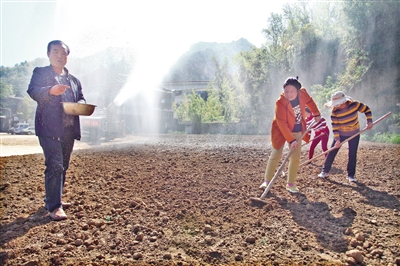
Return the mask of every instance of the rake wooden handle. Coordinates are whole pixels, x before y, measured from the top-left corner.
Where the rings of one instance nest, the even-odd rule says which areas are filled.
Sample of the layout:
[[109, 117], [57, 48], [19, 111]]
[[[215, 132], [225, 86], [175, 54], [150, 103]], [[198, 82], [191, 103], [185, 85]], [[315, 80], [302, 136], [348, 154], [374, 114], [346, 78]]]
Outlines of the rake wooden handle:
[[[290, 149], [289, 153], [286, 156], [284, 160], [280, 166], [275, 173], [275, 174], [266, 188], [260, 197], [261, 199], [265, 198], [270, 189], [275, 181], [275, 180], [279, 175], [286, 163], [289, 158], [293, 152], [295, 150]], [[309, 131], [316, 122], [315, 120], [314, 120], [305, 131], [297, 141], [301, 141], [303, 138]], [[300, 148], [301, 150], [301, 146], [296, 147], [299, 149]]]
[[322, 136], [324, 135], [322, 134], [319, 135], [308, 141], [310, 142], [306, 143], [305, 143], [301, 146], [305, 146], [311, 143], [313, 143], [311, 142], [317, 139]]
[[[315, 159], [320, 157], [321, 156], [326, 154], [333, 150], [338, 149], [335, 147], [333, 147], [324, 152], [303, 163], [302, 163], [298, 166], [302, 166], [307, 164]], [[342, 145], [347, 142], [359, 135], [367, 130], [367, 128], [364, 128], [364, 129], [350, 137], [342, 142], [341, 145]], [[376, 120], [373, 124], [374, 125], [378, 123], [386, 118], [390, 115], [392, 114], [392, 112], [388, 112], [388, 113]]]

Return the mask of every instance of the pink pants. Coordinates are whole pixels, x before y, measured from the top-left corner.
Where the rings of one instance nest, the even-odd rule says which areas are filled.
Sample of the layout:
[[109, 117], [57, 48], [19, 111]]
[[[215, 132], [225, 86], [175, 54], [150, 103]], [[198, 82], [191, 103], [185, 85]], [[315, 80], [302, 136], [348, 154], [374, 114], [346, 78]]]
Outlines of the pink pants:
[[[309, 151], [309, 159], [312, 159], [314, 154], [314, 151], [316, 147], [319, 143], [321, 141], [322, 150], [325, 152], [327, 150], [328, 150], [327, 146], [329, 138], [329, 134], [324, 133], [326, 134], [325, 135], [315, 138], [314, 139], [311, 144]], [[326, 158], [326, 153], [325, 156]]]

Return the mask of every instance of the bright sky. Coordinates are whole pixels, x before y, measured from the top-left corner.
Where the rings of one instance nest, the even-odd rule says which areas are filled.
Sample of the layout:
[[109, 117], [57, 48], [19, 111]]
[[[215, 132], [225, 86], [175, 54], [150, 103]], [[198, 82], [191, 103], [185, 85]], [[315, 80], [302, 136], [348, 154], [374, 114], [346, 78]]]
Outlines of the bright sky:
[[266, 40], [261, 32], [267, 25], [267, 20], [271, 12], [280, 13], [283, 4], [281, 1], [259, 0], [115, 0], [104, 1], [100, 0], [38, 1], [1, 0], [1, 66], [13, 66], [24, 61], [31, 61], [39, 57], [46, 57], [46, 47], [48, 42], [55, 39], [61, 39], [71, 47], [71, 57], [84, 57], [111, 46], [127, 46], [162, 54], [166, 61], [175, 60], [193, 44], [201, 41], [208, 42], [231, 42], [243, 37], [258, 47]]
[[126, 99], [139, 92], [140, 88], [157, 86], [170, 67], [194, 44], [200, 42], [208, 42], [227, 43], [244, 38], [258, 47], [266, 41], [261, 31], [268, 26], [267, 22], [272, 12], [281, 13], [283, 3], [296, 0], [279, 1], [275, 0], [110, 0], [62, 0], [58, 1], [40, 0], [1, 0], [1, 60], [0, 65], [10, 67], [25, 61], [31, 61], [37, 58], [46, 58], [47, 45], [49, 41], [58, 39], [64, 41], [71, 49], [70, 57], [83, 58], [110, 47], [129, 47], [135, 50], [135, 62], [133, 71], [127, 82], [113, 102], [118, 105], [122, 104]]

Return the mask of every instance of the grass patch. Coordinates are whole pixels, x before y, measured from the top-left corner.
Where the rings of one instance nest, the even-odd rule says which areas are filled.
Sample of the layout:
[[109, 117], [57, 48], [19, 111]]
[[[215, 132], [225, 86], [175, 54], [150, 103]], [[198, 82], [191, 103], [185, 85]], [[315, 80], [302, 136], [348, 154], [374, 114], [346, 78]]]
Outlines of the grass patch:
[[400, 134], [392, 133], [384, 133], [378, 132], [371, 136], [365, 135], [360, 136], [362, 137], [360, 138], [365, 141], [376, 142], [381, 143], [400, 144]]

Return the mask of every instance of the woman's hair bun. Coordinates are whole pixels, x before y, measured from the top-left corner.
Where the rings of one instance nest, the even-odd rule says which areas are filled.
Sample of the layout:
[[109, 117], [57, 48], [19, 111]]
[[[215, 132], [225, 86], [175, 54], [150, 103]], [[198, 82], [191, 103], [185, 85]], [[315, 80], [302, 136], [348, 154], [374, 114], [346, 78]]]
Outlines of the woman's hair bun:
[[295, 87], [299, 90], [302, 86], [300, 82], [298, 80], [298, 76], [296, 76], [296, 78], [291, 77], [287, 78], [284, 84], [283, 83], [283, 87], [284, 89], [287, 85], [291, 85]]

